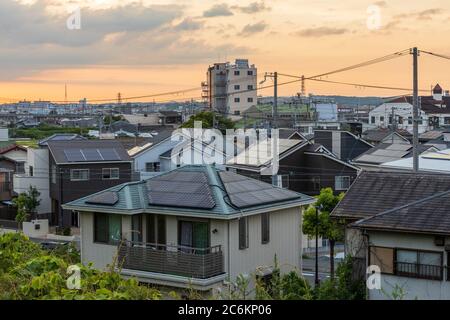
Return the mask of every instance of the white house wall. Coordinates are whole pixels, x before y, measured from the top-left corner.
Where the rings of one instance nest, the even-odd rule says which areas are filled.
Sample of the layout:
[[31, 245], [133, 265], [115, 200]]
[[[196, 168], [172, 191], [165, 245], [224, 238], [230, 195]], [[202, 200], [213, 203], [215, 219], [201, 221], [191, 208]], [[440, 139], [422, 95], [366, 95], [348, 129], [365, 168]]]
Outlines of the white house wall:
[[[420, 279], [381, 274], [381, 286], [382, 290], [369, 290], [369, 298], [374, 300], [389, 299], [383, 291], [391, 294], [394, 287], [397, 284], [403, 288], [406, 294], [405, 299], [450, 299], [450, 282], [446, 280], [446, 272], [444, 272], [444, 280], [442, 281]], [[373, 232], [369, 232], [369, 241], [370, 245], [375, 246], [394, 248], [415, 249], [442, 252], [444, 265], [446, 265], [447, 255], [443, 246], [436, 246], [434, 243], [434, 237], [429, 235], [420, 235], [401, 233]], [[446, 238], [446, 244], [450, 243], [449, 238]]]

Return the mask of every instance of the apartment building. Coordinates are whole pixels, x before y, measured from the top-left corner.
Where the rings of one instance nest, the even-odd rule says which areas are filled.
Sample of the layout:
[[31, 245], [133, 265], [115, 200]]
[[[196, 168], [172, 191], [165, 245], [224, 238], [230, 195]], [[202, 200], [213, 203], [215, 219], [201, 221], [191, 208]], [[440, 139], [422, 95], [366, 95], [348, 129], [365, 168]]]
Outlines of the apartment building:
[[203, 96], [207, 102], [210, 109], [224, 114], [239, 116], [245, 110], [257, 104], [257, 69], [254, 65], [250, 65], [248, 59], [236, 59], [234, 65], [228, 62], [224, 63], [216, 63], [208, 68], [207, 75], [207, 81], [202, 83], [203, 89]]

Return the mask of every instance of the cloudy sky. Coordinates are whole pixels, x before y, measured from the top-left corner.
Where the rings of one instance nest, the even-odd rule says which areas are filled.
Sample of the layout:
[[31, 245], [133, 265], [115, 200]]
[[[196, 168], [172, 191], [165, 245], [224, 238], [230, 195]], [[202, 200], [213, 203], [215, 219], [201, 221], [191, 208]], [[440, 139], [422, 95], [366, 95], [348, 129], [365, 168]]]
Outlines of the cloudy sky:
[[[64, 83], [68, 85], [69, 100], [115, 97], [119, 91], [124, 96], [142, 95], [197, 87], [204, 78], [207, 66], [218, 61], [231, 61], [237, 58], [247, 58], [258, 67], [260, 73], [271, 71], [300, 75], [314, 75], [402, 50], [415, 45], [425, 50], [450, 55], [450, 45], [445, 35], [450, 32], [450, 4], [448, 0], [409, 1], [399, 0], [372, 1], [360, 0], [269, 0], [75, 0], [0, 0], [0, 102], [10, 99], [43, 99], [64, 100]], [[383, 64], [328, 77], [328, 80], [344, 81], [398, 87], [411, 87], [411, 57], [406, 56]], [[437, 81], [450, 90], [450, 61], [421, 55], [420, 87], [426, 90]], [[319, 83], [306, 83], [307, 93], [325, 94], [378, 95], [396, 95], [402, 92], [379, 90]], [[78, 8], [81, 16], [81, 29], [69, 30], [67, 20]], [[298, 83], [281, 87], [281, 94], [294, 94], [300, 90]], [[199, 91], [182, 95], [163, 97], [158, 99], [181, 99], [199, 96]], [[380, 24], [375, 21], [374, 4], [380, 13]], [[271, 93], [267, 90], [260, 93], [266, 95]]]

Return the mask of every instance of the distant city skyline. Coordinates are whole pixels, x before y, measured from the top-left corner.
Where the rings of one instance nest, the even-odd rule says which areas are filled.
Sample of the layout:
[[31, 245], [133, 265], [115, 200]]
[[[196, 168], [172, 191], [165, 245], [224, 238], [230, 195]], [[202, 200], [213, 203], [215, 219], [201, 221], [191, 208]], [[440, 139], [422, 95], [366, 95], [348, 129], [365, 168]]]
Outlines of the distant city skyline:
[[[123, 98], [198, 87], [198, 92], [158, 97], [156, 101], [200, 98], [200, 82], [205, 80], [207, 67], [216, 62], [233, 61], [237, 58], [247, 59], [258, 68], [260, 81], [266, 71], [308, 76], [318, 74], [382, 56], [414, 46], [430, 51], [450, 55], [450, 45], [441, 37], [449, 32], [450, 2], [442, 0], [432, 0], [405, 4], [403, 0], [369, 1], [362, 0], [334, 1], [275, 0], [208, 1], [166, 0], [86, 0], [74, 1], [52, 0], [1, 0], [0, 5], [0, 68], [0, 104], [12, 99], [45, 100], [65, 100], [65, 83], [68, 87], [68, 100], [113, 98], [120, 92]], [[412, 58], [405, 56], [382, 64], [331, 76], [327, 80], [399, 87], [412, 87]], [[450, 89], [450, 62], [423, 54], [420, 58], [420, 88], [427, 90], [439, 82], [444, 89]], [[325, 95], [390, 96], [409, 93], [405, 91], [370, 89], [326, 83], [306, 82], [306, 92]], [[78, 6], [80, 15], [80, 29], [69, 30], [66, 22], [76, 11]], [[279, 87], [280, 95], [293, 95], [300, 91], [300, 83]], [[271, 88], [258, 92], [262, 95], [272, 95]], [[288, 78], [280, 78], [280, 82], [292, 80]], [[376, 16], [378, 9], [380, 14], [380, 20]]]

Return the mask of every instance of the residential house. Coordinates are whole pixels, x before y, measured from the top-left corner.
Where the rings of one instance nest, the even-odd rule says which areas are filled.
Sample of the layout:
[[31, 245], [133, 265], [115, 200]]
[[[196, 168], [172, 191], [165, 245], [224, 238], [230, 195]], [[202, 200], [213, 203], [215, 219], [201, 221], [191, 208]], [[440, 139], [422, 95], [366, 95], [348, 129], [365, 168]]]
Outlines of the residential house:
[[71, 201], [76, 199], [122, 183], [131, 181], [132, 177], [132, 160], [119, 141], [112, 140], [74, 140], [70, 141], [52, 141], [48, 142], [49, 157], [49, 172], [50, 196], [52, 203], [52, 223], [61, 226], [78, 226], [78, 216], [74, 213], [62, 210], [61, 204]]
[[[442, 150], [438, 151], [434, 151], [430, 149], [430, 150], [419, 155], [418, 167], [420, 172], [433, 172], [437, 173], [450, 174], [450, 149]], [[408, 157], [410, 158], [406, 158], [381, 164], [381, 168], [384, 170], [393, 171], [413, 171], [413, 157]]]
[[337, 158], [346, 162], [351, 161], [363, 153], [373, 148], [373, 145], [369, 143], [363, 139], [347, 131], [331, 130], [314, 130], [314, 142], [318, 144], [322, 145], [328, 150], [332, 152]]
[[275, 187], [269, 184], [207, 165], [187, 165], [140, 182], [125, 183], [65, 204], [63, 209], [79, 212], [81, 227], [81, 258], [83, 263], [92, 262], [96, 268], [103, 269], [114, 261], [117, 254], [121, 275], [136, 277], [139, 281], [160, 285], [195, 289], [205, 291], [224, 286], [224, 280], [235, 280], [237, 276], [254, 274], [268, 280], [272, 274], [275, 256], [283, 273], [293, 270], [301, 272], [302, 250], [301, 229], [303, 209], [315, 201], [312, 197]]
[[319, 144], [315, 144], [308, 140], [286, 139], [278, 139], [278, 170], [277, 174], [273, 176], [271, 168], [277, 165], [273, 160], [273, 153], [269, 152], [261, 152], [265, 147], [271, 149], [271, 143], [265, 146], [266, 142], [264, 141], [252, 145], [228, 161], [226, 167], [231, 171], [267, 182], [285, 188], [298, 192], [310, 195], [318, 195], [321, 189], [330, 187], [337, 192], [343, 192], [347, 190], [359, 173], [359, 169], [353, 165], [339, 159], [323, 146]]
[[362, 138], [366, 141], [374, 145], [382, 143], [399, 143], [410, 142], [412, 139], [412, 134], [405, 130], [399, 129], [393, 130], [386, 128], [378, 128], [374, 129], [365, 130], [362, 134]]
[[159, 116], [161, 125], [174, 124], [181, 124], [183, 120], [182, 117], [183, 119], [181, 112], [175, 111], [159, 111]]
[[346, 223], [346, 253], [355, 257], [364, 267], [377, 266], [381, 272], [381, 289], [368, 290], [369, 299], [390, 299], [395, 288], [402, 290], [406, 299], [450, 299], [450, 286], [448, 269], [449, 259], [448, 247], [450, 232], [450, 216], [447, 211], [450, 204], [450, 175], [422, 173], [374, 172], [363, 172], [354, 183], [343, 199], [333, 211], [332, 216]]

